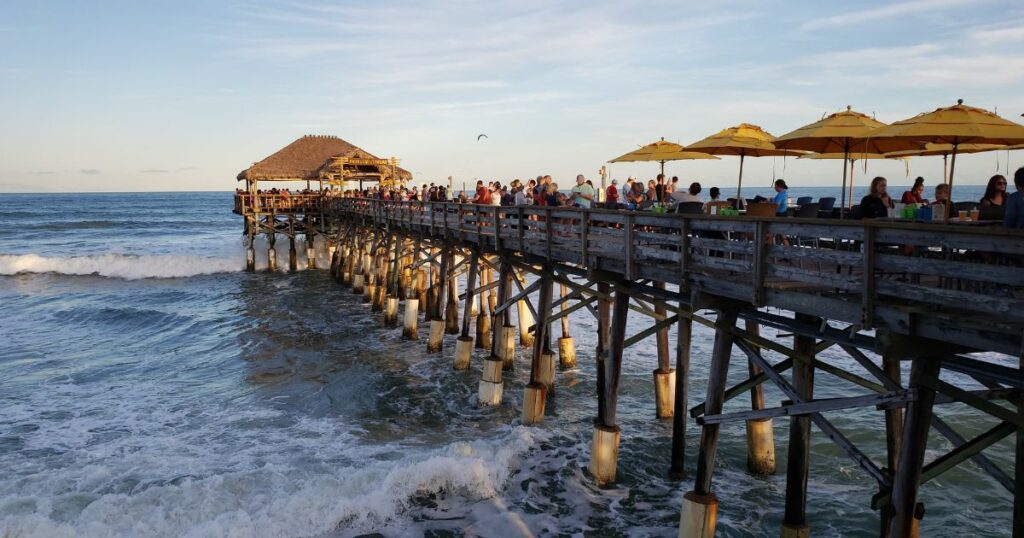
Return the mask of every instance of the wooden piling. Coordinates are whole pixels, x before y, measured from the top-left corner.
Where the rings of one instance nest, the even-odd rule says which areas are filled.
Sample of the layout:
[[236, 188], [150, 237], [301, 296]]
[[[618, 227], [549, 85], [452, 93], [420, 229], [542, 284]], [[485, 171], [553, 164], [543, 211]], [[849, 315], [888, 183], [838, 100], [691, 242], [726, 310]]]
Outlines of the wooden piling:
[[618, 449], [621, 431], [617, 423], [617, 400], [622, 361], [623, 349], [629, 302], [629, 295], [623, 286], [615, 291], [608, 342], [608, 350], [603, 367], [603, 373], [598, 379], [600, 399], [592, 444], [590, 471], [599, 487], [604, 487], [614, 483], [616, 477]]
[[[747, 468], [751, 473], [761, 475], [776, 474], [776, 462], [773, 429], [773, 424], [770, 418], [747, 420], [745, 425], [747, 445]], [[751, 410], [760, 410], [765, 408], [764, 391], [763, 384], [758, 384], [750, 389]], [[760, 336], [760, 327], [758, 323], [747, 319], [745, 323], [746, 331], [755, 336]], [[747, 360], [748, 372], [751, 378], [761, 373], [761, 369], [753, 361]], [[753, 349], [759, 352], [759, 347], [752, 343]], [[813, 338], [809, 344], [813, 347]]]
[[687, 303], [680, 301], [679, 306], [679, 313], [676, 356], [676, 379], [673, 420], [671, 463], [669, 473], [670, 477], [677, 479], [686, 477], [685, 464], [686, 429], [688, 402], [688, 393], [692, 328], [692, 311]]
[[530, 381], [525, 390], [522, 420], [524, 425], [535, 424], [544, 420], [546, 395], [549, 388], [545, 378], [549, 369], [553, 375], [553, 368], [544, 361], [546, 333], [549, 327], [548, 319], [550, 315], [553, 291], [553, 282], [550, 267], [545, 267], [542, 271], [540, 288], [538, 294], [538, 314], [539, 318], [533, 345], [530, 375]]
[[559, 361], [560, 368], [564, 370], [575, 368], [577, 364], [575, 341], [570, 331], [570, 327], [569, 316], [564, 313], [567, 308], [568, 301], [566, 299], [569, 290], [565, 284], [560, 284], [560, 296], [562, 300], [560, 308], [563, 312], [561, 319], [561, 336], [558, 341]]
[[[697, 473], [693, 490], [685, 495], [682, 506], [679, 536], [714, 536], [718, 501], [711, 490], [712, 475], [717, 446], [720, 424], [714, 423], [703, 425], [699, 454], [697, 460]], [[733, 341], [732, 329], [736, 323], [738, 313], [735, 307], [728, 306], [720, 309], [715, 324], [716, 329], [705, 403], [705, 415], [715, 415], [721, 413]]]
[[[658, 368], [653, 371], [653, 381], [655, 390], [656, 418], [670, 418], [674, 415], [676, 375], [675, 370], [671, 368], [671, 364], [669, 356], [669, 327], [665, 326], [656, 332], [656, 344], [658, 363]], [[654, 310], [657, 322], [667, 318], [667, 310], [665, 300], [656, 297], [654, 301]], [[664, 290], [665, 282], [654, 282], [654, 288]]]
[[[806, 518], [807, 488], [809, 472], [811, 418], [806, 415], [790, 417], [790, 432], [787, 465], [785, 508], [781, 534], [786, 538], [806, 538], [809, 534], [809, 527]], [[814, 376], [814, 368], [812, 364], [804, 361], [794, 361], [792, 368], [792, 381], [793, 389], [798, 396], [805, 401], [813, 400]], [[812, 358], [815, 353], [815, 339], [795, 334], [794, 339], [794, 351]], [[813, 325], [818, 320], [814, 317], [796, 313], [796, 321]]]
[[917, 392], [917, 399], [907, 405], [900, 456], [897, 470], [894, 477], [891, 499], [892, 515], [888, 532], [890, 537], [899, 538], [911, 538], [916, 536], [915, 528], [918, 510], [917, 499], [929, 431], [932, 420], [933, 408], [936, 393], [934, 387], [939, 375], [941, 364], [940, 359], [931, 357], [913, 358], [909, 386]]

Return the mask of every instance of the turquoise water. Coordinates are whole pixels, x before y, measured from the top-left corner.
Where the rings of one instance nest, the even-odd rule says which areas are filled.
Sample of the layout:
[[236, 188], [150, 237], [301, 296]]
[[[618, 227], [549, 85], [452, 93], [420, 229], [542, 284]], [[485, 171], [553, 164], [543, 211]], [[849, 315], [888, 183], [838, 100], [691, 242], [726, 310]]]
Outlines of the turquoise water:
[[[245, 274], [240, 219], [230, 213], [231, 193], [0, 195], [8, 215], [20, 223], [0, 236], [0, 299], [5, 311], [0, 338], [0, 536], [353, 536], [376, 531], [387, 536], [580, 536], [674, 536], [681, 498], [693, 482], [667, 479], [671, 425], [655, 419], [651, 371], [657, 366], [653, 338], [626, 350], [619, 408], [622, 431], [618, 484], [612, 489], [596, 489], [587, 471], [592, 419], [596, 413], [593, 318], [584, 310], [571, 317], [579, 352], [579, 369], [560, 373], [544, 426], [526, 428], [518, 424], [528, 362], [521, 348], [516, 371], [506, 378], [504, 406], [481, 410], [474, 404], [482, 354], [475, 354], [470, 372], [452, 372], [450, 358], [455, 342], [447, 336], [444, 355], [426, 355], [424, 342], [408, 342], [322, 271]], [[724, 425], [713, 486], [720, 500], [719, 536], [776, 536], [781, 521], [788, 420], [775, 420], [779, 474], [756, 478], [745, 473], [744, 425]], [[923, 536], [1007, 536], [1011, 509], [1010, 496], [970, 462], [924, 486]], [[877, 536], [877, 514], [869, 508], [874, 483], [815, 429], [808, 512], [814, 536]], [[834, 423], [879, 463], [885, 461], [881, 413], [868, 409], [829, 414]], [[694, 328], [692, 404], [702, 398], [712, 343], [709, 330]], [[939, 413], [968, 437], [990, 428], [993, 422], [958, 406], [943, 406]], [[856, 394], [846, 383], [819, 374], [816, 387], [818, 397]], [[1005, 469], [1012, 469], [1011, 445], [1007, 439], [986, 453]], [[699, 430], [690, 424], [687, 471], [693, 476]], [[831, 349], [820, 358], [852, 372], [860, 367]], [[729, 378], [736, 383], [746, 376], [745, 363], [734, 359]], [[626, 334], [640, 332], [650, 321], [634, 313]], [[929, 446], [930, 459], [951, 448], [935, 437]], [[768, 388], [768, 405], [777, 405], [785, 396]], [[725, 410], [743, 410], [748, 400], [737, 397]], [[783, 343], [789, 337], [767, 328], [762, 334]]]

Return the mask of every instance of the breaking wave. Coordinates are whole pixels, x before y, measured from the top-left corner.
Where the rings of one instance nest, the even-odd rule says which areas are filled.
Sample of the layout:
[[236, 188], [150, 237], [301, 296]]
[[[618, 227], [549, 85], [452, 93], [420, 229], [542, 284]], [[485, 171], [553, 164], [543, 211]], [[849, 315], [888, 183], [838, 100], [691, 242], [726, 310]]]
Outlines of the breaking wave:
[[107, 254], [80, 256], [42, 256], [34, 254], [22, 254], [18, 255], [0, 254], [0, 275], [10, 275], [34, 273], [52, 273], [70, 275], [97, 275], [105, 277], [128, 279], [163, 278], [178, 278], [217, 273], [234, 272], [244, 269], [244, 260], [237, 257], [207, 257], [192, 255], [147, 255]]

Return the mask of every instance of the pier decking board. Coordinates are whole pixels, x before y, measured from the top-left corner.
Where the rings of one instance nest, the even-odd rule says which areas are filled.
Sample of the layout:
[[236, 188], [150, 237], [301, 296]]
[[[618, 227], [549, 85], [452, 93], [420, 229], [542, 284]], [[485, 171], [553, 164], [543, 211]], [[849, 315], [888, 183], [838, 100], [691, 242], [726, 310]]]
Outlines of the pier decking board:
[[[400, 297], [398, 280], [403, 267], [443, 272], [429, 281], [449, 290], [449, 307], [426, 315], [458, 319], [451, 301], [465, 301], [462, 336], [468, 339], [473, 297], [494, 317], [493, 354], [512, 306], [522, 299], [535, 320], [565, 321], [569, 312], [588, 310], [598, 319], [598, 414], [594, 445], [618, 437], [615, 412], [623, 349], [645, 337], [666, 334], [669, 324], [680, 324], [671, 474], [681, 476], [686, 415], [699, 418], [703, 434], [694, 494], [708, 502], [720, 423], [792, 417], [785, 526], [804, 525], [809, 425], [813, 422], [880, 486], [873, 505], [882, 512], [883, 534], [904, 536], [918, 510], [915, 503], [919, 486], [969, 458], [1013, 493], [1022, 485], [1020, 411], [1024, 342], [1024, 231], [914, 223], [661, 214], [528, 206], [500, 207], [445, 203], [397, 202], [304, 195], [287, 203], [272, 195], [237, 197], [235, 211], [246, 218], [247, 234], [319, 234], [338, 246], [331, 264], [340, 281], [365, 268], [344, 258], [374, 256], [387, 277], [388, 296]], [[873, 407], [885, 414], [887, 465], [876, 464], [822, 414], [857, 407]], [[689, 327], [693, 321], [716, 329], [715, 378], [708, 381], [706, 402], [688, 407]], [[932, 407], [952, 402], [967, 403], [998, 420], [993, 428], [972, 441], [964, 438], [933, 414]], [[983, 455], [982, 450], [1012, 432], [1018, 433], [1018, 463], [1012, 478]], [[835, 376], [864, 391], [840, 398], [813, 399], [814, 374]], [[863, 367], [871, 379], [816, 359], [815, 354], [836, 345]], [[951, 452], [927, 464], [922, 455], [930, 425], [955, 444]], [[724, 385], [730, 356], [747, 358], [751, 376], [733, 388]], [[772, 383], [790, 398], [779, 407], [766, 409], [755, 400], [762, 383]], [[937, 380], [942, 368], [971, 375], [988, 389], [981, 392]], [[751, 411], [721, 414], [722, 403], [751, 391], [756, 403]], [[652, 318], [651, 326], [628, 338], [623, 331], [629, 310]], [[794, 334], [793, 348], [759, 336], [759, 324]], [[1019, 358], [1013, 368], [969, 356], [973, 352], [996, 352]], [[1014, 536], [1023, 534], [1022, 495], [1014, 495]], [[907, 387], [899, 377], [898, 361], [913, 360], [915, 373]], [[497, 281], [476, 283], [478, 267], [501, 273]], [[536, 343], [531, 366], [536, 370], [551, 342]], [[547, 300], [535, 305], [529, 296], [548, 282]], [[454, 276], [469, 272], [467, 292], [459, 294]], [[562, 298], [550, 299], [550, 282], [568, 287]], [[659, 369], [665, 369], [667, 346], [659, 338]], [[786, 357], [772, 364], [761, 353], [762, 348]], [[881, 367], [861, 350], [875, 351], [884, 357]], [[517, 272], [538, 276], [533, 284], [518, 281]], [[903, 423], [904, 407], [914, 413], [907, 428]], [[992, 400], [1008, 399], [1017, 409], [1003, 407]], [[550, 338], [535, 325], [529, 331]], [[594, 473], [608, 472], [600, 461]], [[702, 313], [714, 309], [714, 321]], [[781, 375], [792, 370], [792, 382]], [[742, 353], [728, 353], [734, 344]]]

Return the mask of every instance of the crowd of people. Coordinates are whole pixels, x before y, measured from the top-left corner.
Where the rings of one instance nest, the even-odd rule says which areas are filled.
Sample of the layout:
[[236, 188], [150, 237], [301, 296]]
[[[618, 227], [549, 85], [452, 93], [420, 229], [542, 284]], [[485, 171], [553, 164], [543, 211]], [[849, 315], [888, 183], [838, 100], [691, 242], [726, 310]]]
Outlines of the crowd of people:
[[[542, 175], [524, 182], [516, 178], [506, 185], [496, 182], [477, 181], [474, 191], [452, 193], [443, 185], [384, 187], [372, 186], [364, 189], [346, 190], [329, 189], [323, 192], [330, 196], [354, 197], [396, 201], [458, 202], [498, 206], [534, 205], [539, 206], [641, 210], [657, 205], [700, 204], [706, 213], [711, 205], [722, 203], [719, 187], [710, 187], [707, 201], [702, 196], [704, 190], [700, 182], [694, 182], [684, 189], [680, 189], [678, 176], [667, 180], [663, 173], [645, 183], [630, 176], [621, 187], [615, 178], [606, 189], [603, 203], [599, 202], [598, 189], [581, 173], [576, 178], [574, 185], [566, 194], [549, 175]], [[1015, 192], [1009, 194], [1007, 177], [997, 174], [990, 178], [983, 196], [978, 202], [978, 210], [984, 220], [1002, 220], [1007, 227], [1024, 229], [1024, 166], [1014, 173]], [[887, 179], [877, 176], [871, 183], [869, 193], [863, 197], [855, 214], [855, 218], [883, 218], [889, 216], [896, 203], [887, 191]], [[925, 179], [918, 176], [910, 188], [901, 194], [900, 203], [922, 206], [949, 205], [950, 186], [944, 182], [935, 186], [932, 199], [925, 196]], [[785, 215], [789, 208], [788, 186], [782, 178], [774, 182], [775, 194], [770, 198], [757, 196], [754, 201], [768, 201], [776, 204], [778, 215]], [[257, 195], [276, 195], [286, 200], [291, 196], [318, 194], [310, 189], [295, 190], [273, 188], [257, 191]], [[238, 194], [245, 195], [244, 191], [238, 189]]]
[[[1017, 169], [1014, 176], [1015, 193], [1008, 193], [1008, 179], [1000, 174], [993, 175], [988, 182], [984, 194], [977, 204], [979, 217], [984, 220], [1002, 220], [1006, 227], [1024, 229], [1024, 167]], [[859, 218], [881, 218], [889, 215], [889, 211], [895, 207], [895, 203], [887, 191], [887, 180], [883, 177], [875, 177], [871, 183], [869, 193], [863, 197], [859, 206]], [[910, 189], [901, 194], [901, 203], [928, 206], [941, 205], [944, 209], [950, 205], [950, 185], [945, 183], [937, 184], [934, 190], [934, 199], [925, 198], [925, 180], [921, 177], [917, 177]]]

